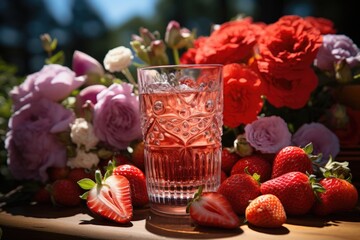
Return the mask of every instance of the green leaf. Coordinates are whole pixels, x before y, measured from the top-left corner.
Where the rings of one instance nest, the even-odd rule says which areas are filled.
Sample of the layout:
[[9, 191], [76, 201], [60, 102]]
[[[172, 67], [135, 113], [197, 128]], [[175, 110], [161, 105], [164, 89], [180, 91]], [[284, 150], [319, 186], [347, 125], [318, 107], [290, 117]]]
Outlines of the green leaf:
[[87, 199], [89, 192], [88, 191], [86, 192], [79, 197], [82, 199], [87, 200]]
[[313, 145], [311, 142], [307, 144], [303, 149], [307, 155], [311, 154], [313, 151]]
[[80, 187], [85, 190], [89, 190], [93, 188], [94, 186], [95, 188], [96, 183], [92, 180], [88, 178], [83, 178], [85, 179], [82, 179], [77, 182]]
[[64, 52], [60, 51], [58, 52], [54, 55], [47, 59], [46, 58], [46, 63], [49, 64], [58, 64], [62, 65], [64, 62]]
[[51, 45], [50, 46], [52, 51], [56, 50], [58, 41], [57, 41], [56, 37], [51, 43]]

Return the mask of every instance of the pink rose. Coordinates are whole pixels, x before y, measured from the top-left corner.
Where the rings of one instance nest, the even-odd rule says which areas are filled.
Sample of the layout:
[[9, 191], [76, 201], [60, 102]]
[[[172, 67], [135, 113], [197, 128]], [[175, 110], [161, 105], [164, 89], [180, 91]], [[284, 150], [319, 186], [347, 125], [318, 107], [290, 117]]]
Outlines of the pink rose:
[[249, 124], [245, 126], [245, 134], [246, 138], [250, 145], [260, 152], [265, 153], [276, 153], [284, 147], [291, 145], [291, 134], [288, 129], [286, 122], [281, 118], [277, 116], [266, 117], [260, 118]]
[[81, 86], [84, 82], [84, 78], [80, 77], [75, 77], [75, 73], [68, 68], [60, 65], [54, 64], [49, 65], [45, 65], [40, 71], [30, 75], [28, 75], [24, 82], [20, 85], [15, 87], [11, 90], [10, 95], [13, 101], [15, 111], [19, 109], [26, 104], [37, 100], [41, 98], [46, 98], [52, 101], [59, 101], [64, 99], [75, 89]]
[[118, 84], [114, 83], [107, 89], [97, 94], [97, 102], [94, 107], [94, 123], [95, 135], [102, 141], [117, 149], [124, 149], [129, 146], [130, 142], [134, 140], [142, 138], [140, 124], [139, 99], [132, 91], [133, 89], [133, 85], [126, 83]]
[[55, 134], [64, 131], [69, 128], [69, 124], [74, 121], [74, 115], [71, 111], [66, 109], [61, 105], [43, 98], [36, 101], [25, 105], [13, 114], [9, 122], [9, 131], [6, 136], [5, 145], [8, 152], [8, 163], [10, 171], [16, 179], [22, 180], [26, 179], [33, 180], [38, 180], [44, 182], [48, 179], [47, 170], [50, 167], [61, 167], [66, 165], [67, 158], [66, 153], [66, 147], [60, 142]]
[[80, 91], [80, 92], [76, 97], [75, 112], [76, 110], [77, 116], [82, 117], [84, 116], [84, 110], [83, 108], [86, 102], [90, 100], [91, 104], [96, 104], [97, 102], [97, 94], [101, 92], [103, 90], [107, 89], [106, 86], [102, 85], [91, 85]]
[[72, 66], [73, 71], [76, 73], [76, 76], [80, 76], [90, 74], [95, 74], [100, 76], [104, 75], [104, 69], [100, 63], [95, 59], [87, 54], [80, 51], [75, 51], [73, 55]]
[[315, 122], [308, 124], [304, 124], [297, 130], [293, 136], [292, 140], [294, 144], [301, 147], [305, 147], [310, 141], [313, 145], [313, 154], [317, 154], [322, 153], [322, 158], [319, 163], [321, 165], [325, 165], [329, 159], [330, 154], [334, 159], [340, 151], [340, 146], [338, 137], [334, 133], [321, 123], [316, 123]]

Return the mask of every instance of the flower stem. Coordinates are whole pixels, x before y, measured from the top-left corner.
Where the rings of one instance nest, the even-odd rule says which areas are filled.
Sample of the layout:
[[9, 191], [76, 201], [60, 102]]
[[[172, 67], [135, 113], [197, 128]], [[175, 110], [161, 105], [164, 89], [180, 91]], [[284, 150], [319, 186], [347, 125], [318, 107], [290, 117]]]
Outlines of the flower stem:
[[172, 49], [173, 51], [174, 60], [175, 64], [180, 64], [179, 52], [177, 48], [174, 48]]
[[135, 88], [137, 88], [137, 84], [131, 73], [128, 68], [126, 68], [122, 70], [122, 72], [129, 81], [130, 83], [134, 85]]

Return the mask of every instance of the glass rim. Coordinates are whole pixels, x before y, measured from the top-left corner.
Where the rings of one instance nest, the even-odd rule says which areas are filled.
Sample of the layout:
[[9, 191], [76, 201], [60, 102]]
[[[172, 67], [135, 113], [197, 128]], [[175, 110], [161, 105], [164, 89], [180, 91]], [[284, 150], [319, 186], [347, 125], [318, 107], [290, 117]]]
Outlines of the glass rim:
[[194, 69], [199, 68], [197, 69], [215, 68], [220, 68], [224, 66], [223, 64], [173, 64], [171, 65], [158, 65], [150, 66], [138, 67], [138, 70], [147, 70], [162, 69], [179, 68], [179, 69], [190, 68]]

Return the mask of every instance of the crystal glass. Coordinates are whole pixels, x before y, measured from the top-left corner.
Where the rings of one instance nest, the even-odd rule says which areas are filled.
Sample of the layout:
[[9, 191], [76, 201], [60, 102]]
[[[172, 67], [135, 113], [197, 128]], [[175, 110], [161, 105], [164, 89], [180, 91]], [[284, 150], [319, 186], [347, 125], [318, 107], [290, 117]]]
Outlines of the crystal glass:
[[141, 124], [145, 149], [145, 172], [151, 209], [161, 213], [180, 215], [185, 215], [188, 202], [200, 186], [203, 186], [203, 191], [216, 191], [220, 183], [221, 163], [221, 144], [222, 126], [223, 96], [222, 65], [170, 65], [139, 68], [138, 73], [141, 119]]

